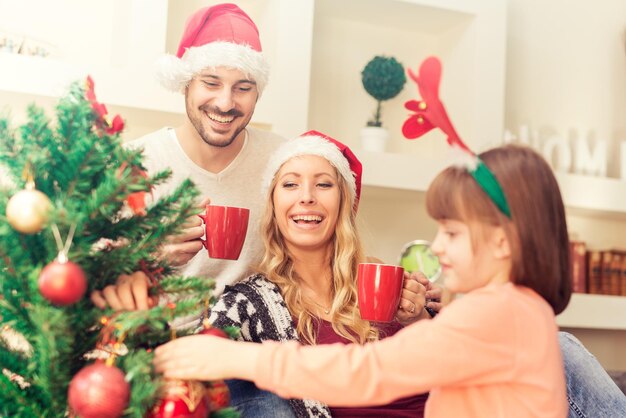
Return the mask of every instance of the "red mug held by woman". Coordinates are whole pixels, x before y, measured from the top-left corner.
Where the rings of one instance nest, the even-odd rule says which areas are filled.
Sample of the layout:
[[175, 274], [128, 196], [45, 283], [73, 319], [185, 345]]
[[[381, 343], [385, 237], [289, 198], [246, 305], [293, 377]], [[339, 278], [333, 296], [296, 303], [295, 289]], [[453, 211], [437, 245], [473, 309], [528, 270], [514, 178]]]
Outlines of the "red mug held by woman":
[[364, 319], [379, 322], [388, 322], [392, 321], [398, 309], [400, 301], [403, 284], [403, 276], [404, 270], [401, 266], [373, 263], [360, 263], [358, 267], [357, 279], [358, 293], [358, 303], [361, 316]]
[[229, 206], [207, 205], [206, 210], [204, 215], [199, 215], [203, 220], [205, 224], [205, 228], [206, 240], [202, 241], [204, 246], [208, 251], [208, 255], [212, 258], [234, 260], [238, 259], [245, 241], [249, 218], [249, 209]]

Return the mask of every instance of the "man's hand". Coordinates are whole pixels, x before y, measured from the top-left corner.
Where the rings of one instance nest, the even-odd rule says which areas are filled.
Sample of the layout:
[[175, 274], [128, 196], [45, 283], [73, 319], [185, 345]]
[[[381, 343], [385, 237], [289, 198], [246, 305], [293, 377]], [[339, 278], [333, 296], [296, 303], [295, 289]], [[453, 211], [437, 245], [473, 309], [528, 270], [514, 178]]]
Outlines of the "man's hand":
[[[187, 263], [204, 247], [200, 239], [205, 233], [205, 228], [200, 217], [195, 215], [188, 219], [184, 226], [183, 231], [178, 235], [169, 238], [161, 248], [159, 253], [160, 257], [173, 266], [179, 266]], [[200, 202], [199, 207], [203, 208], [210, 203], [210, 198], [205, 198]]]
[[148, 277], [145, 273], [139, 271], [129, 275], [123, 274], [119, 276], [116, 285], [111, 285], [106, 287], [101, 291], [93, 291], [90, 297], [92, 301], [99, 309], [105, 309], [107, 306], [117, 311], [127, 311], [146, 310], [151, 308], [157, 304], [158, 298], [149, 296], [149, 289], [150, 281]]

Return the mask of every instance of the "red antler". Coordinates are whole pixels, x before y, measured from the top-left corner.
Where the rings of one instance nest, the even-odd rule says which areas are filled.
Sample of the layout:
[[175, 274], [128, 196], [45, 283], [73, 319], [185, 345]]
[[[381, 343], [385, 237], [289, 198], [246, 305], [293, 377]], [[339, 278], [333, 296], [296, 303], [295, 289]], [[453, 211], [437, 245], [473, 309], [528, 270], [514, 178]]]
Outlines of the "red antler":
[[409, 67], [408, 72], [409, 77], [417, 84], [419, 92], [422, 98], [422, 101], [411, 100], [406, 102], [405, 106], [408, 110], [416, 112], [405, 121], [402, 129], [403, 135], [408, 139], [414, 139], [420, 137], [434, 128], [439, 128], [448, 136], [447, 140], [450, 145], [455, 145], [472, 154], [473, 153], [460, 138], [456, 132], [439, 97], [439, 87], [441, 76], [441, 63], [437, 57], [429, 57], [423, 61], [419, 69], [419, 76], [415, 75]]

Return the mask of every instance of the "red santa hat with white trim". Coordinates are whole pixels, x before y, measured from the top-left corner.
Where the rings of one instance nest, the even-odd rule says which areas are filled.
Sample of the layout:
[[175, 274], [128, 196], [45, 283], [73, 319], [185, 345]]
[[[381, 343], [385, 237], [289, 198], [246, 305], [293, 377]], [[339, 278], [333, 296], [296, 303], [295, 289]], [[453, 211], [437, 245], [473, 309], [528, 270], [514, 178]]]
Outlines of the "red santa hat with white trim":
[[168, 55], [161, 58], [157, 64], [157, 76], [160, 82], [166, 89], [176, 92], [183, 92], [186, 86], [196, 74], [206, 68], [223, 67], [236, 68], [256, 82], [260, 95], [268, 81], [269, 71], [269, 65], [262, 52], [258, 29], [249, 16], [236, 5], [226, 3], [200, 9], [188, 18], [179, 46], [176, 56]]
[[335, 168], [340, 176], [344, 178], [355, 210], [357, 208], [361, 190], [362, 164], [348, 146], [333, 138], [317, 131], [311, 130], [294, 139], [289, 140], [280, 145], [278, 149], [272, 154], [265, 171], [262, 182], [262, 196], [266, 197], [273, 179], [284, 163], [294, 157], [312, 155], [323, 157]]

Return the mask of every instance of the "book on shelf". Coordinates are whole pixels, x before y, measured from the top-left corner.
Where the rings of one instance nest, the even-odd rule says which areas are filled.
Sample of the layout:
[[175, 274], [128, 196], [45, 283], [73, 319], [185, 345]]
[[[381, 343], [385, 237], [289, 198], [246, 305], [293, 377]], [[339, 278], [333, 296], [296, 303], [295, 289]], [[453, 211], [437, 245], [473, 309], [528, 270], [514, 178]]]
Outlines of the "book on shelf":
[[587, 292], [591, 294], [601, 294], [602, 266], [602, 252], [595, 250], [587, 251]]
[[626, 296], [626, 254], [623, 258], [622, 263], [622, 272], [620, 280], [620, 295], [622, 296]]
[[587, 271], [586, 248], [585, 242], [579, 241], [570, 241], [569, 246], [571, 270], [570, 268], [572, 287], [572, 291], [578, 293], [587, 293]]
[[622, 250], [591, 250], [587, 251], [587, 293], [594, 294], [620, 296], [626, 296], [626, 252]]
[[608, 295], [620, 296], [621, 294], [622, 269], [623, 261], [626, 256], [623, 252], [619, 251], [614, 251], [612, 260], [610, 277], [608, 281]]
[[610, 295], [610, 288], [613, 262], [614, 254], [612, 250], [606, 250], [601, 252], [601, 275], [599, 287], [598, 292], [599, 294]]

